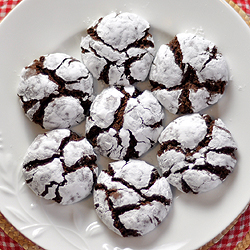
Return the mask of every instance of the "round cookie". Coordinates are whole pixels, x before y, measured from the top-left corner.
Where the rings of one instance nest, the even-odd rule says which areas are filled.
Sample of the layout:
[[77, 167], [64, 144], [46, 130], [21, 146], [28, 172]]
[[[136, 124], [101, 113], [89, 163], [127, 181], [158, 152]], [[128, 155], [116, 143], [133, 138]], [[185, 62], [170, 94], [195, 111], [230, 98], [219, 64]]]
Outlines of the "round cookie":
[[41, 56], [38, 60], [34, 60], [30, 65], [22, 69], [21, 74], [21, 80], [18, 87], [18, 95], [20, 98], [23, 109], [30, 120], [38, 124], [43, 128], [51, 130], [57, 128], [68, 128], [76, 125], [80, 123], [85, 119], [85, 115], [89, 113], [89, 108], [93, 99], [93, 77], [83, 63], [72, 57], [62, 53], [48, 54], [50, 55]]
[[180, 33], [168, 44], [160, 47], [153, 62], [149, 77], [154, 94], [161, 104], [170, 112], [174, 114], [180, 113], [184, 114], [197, 112], [217, 102], [222, 96], [229, 79], [229, 72], [227, 64], [222, 54], [218, 52], [217, 47], [210, 41], [200, 36], [188, 33]]
[[137, 160], [131, 160], [129, 161], [118, 161], [109, 164], [108, 170], [103, 170], [100, 174], [93, 192], [94, 196], [94, 204], [97, 214], [107, 227], [119, 235], [124, 237], [145, 235], [154, 229], [158, 224], [162, 222], [169, 212], [172, 202], [172, 193], [169, 185], [165, 177], [160, 177], [156, 169], [152, 166], [143, 161]]
[[162, 132], [158, 140], [160, 144], [160, 149], [157, 156], [158, 162], [163, 174], [171, 184], [184, 193], [192, 192], [196, 194], [206, 192], [216, 187], [225, 180], [228, 175], [233, 171], [236, 163], [236, 158], [234, 152], [237, 149], [236, 144], [230, 132], [220, 118], [213, 121], [209, 115], [189, 114], [178, 118], [171, 122]]
[[35, 194], [48, 200], [53, 200], [63, 205], [71, 204], [80, 201], [89, 195], [92, 191], [93, 185], [97, 179], [98, 169], [96, 163], [96, 154], [94, 153], [92, 145], [88, 142], [86, 138], [81, 137], [67, 129], [55, 129], [47, 133], [38, 135], [28, 149], [24, 158], [23, 165], [23, 174], [27, 184]]
[[135, 14], [126, 12], [124, 13], [112, 13], [98, 20], [87, 30], [88, 34], [87, 36], [82, 38], [81, 45], [81, 50], [82, 60], [94, 77], [105, 82], [106, 84], [127, 86], [139, 81], [144, 81], [148, 75], [155, 52], [153, 39], [151, 35], [148, 31], [150, 27], [148, 22]]
[[112, 86], [105, 89], [96, 97], [91, 106], [90, 111], [90, 115], [86, 120], [86, 137], [91, 141], [93, 146], [101, 155], [109, 157], [115, 160], [127, 160], [131, 158], [137, 158], [148, 151], [156, 142], [163, 128], [162, 123], [164, 116], [164, 114], [161, 106], [157, 100], [150, 91], [146, 90], [142, 93], [133, 86], [123, 87], [124, 86], [116, 87]]

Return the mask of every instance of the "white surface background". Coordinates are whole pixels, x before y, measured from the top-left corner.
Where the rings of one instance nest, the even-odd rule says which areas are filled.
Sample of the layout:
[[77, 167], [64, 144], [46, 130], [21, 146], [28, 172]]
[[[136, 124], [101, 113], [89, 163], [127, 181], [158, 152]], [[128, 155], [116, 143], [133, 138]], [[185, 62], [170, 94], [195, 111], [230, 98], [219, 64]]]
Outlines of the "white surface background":
[[[248, 110], [250, 89], [250, 73], [249, 69], [250, 53], [249, 45], [250, 39], [250, 33], [249, 28], [237, 13], [223, 0], [151, 0], [145, 1], [93, 0], [89, 1], [85, 0], [23, 0], [7, 17], [0, 25], [0, 186], [0, 210], [15, 227], [34, 242], [49, 250], [64, 249], [103, 250], [147, 250], [183, 250], [196, 249], [209, 241], [227, 227], [247, 205], [250, 197], [250, 188], [249, 143], [250, 139]], [[151, 25], [151, 32], [158, 48], [161, 43], [168, 43], [177, 33], [186, 31], [193, 32], [198, 31], [215, 43], [226, 58], [230, 68], [231, 80], [224, 96], [216, 105], [202, 112], [210, 114], [215, 118], [220, 117], [232, 133], [238, 145], [238, 163], [235, 170], [222, 185], [210, 192], [198, 195], [182, 194], [173, 189], [175, 198], [169, 215], [156, 229], [145, 237], [133, 238], [122, 238], [108, 230], [97, 217], [93, 208], [92, 195], [83, 201], [71, 206], [61, 206], [52, 202], [46, 201], [34, 195], [25, 184], [21, 172], [22, 158], [26, 150], [37, 134], [44, 132], [39, 126], [31, 123], [25, 116], [19, 104], [16, 90], [21, 69], [40, 56], [51, 52], [65, 52], [80, 59], [80, 41], [81, 37], [92, 22], [102, 16], [109, 14], [112, 11], [126, 11], [133, 12], [147, 19]], [[155, 154], [157, 147], [142, 158], [149, 162], [157, 165]], [[106, 167], [107, 159], [100, 158], [98, 162], [100, 169]], [[84, 122], [77, 130], [84, 134]], [[167, 114], [166, 124], [175, 117]]]

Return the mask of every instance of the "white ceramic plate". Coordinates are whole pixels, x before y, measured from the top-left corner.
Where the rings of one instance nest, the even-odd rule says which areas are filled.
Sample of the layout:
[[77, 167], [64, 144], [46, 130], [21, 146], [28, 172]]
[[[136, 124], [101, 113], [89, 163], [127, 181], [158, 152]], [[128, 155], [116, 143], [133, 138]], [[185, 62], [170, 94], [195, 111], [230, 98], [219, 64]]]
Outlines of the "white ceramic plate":
[[[31, 240], [46, 249], [53, 250], [59, 249], [106, 250], [159, 250], [196, 249], [209, 241], [227, 227], [242, 211], [248, 203], [250, 196], [250, 166], [249, 143], [250, 139], [248, 110], [250, 90], [250, 73], [249, 69], [250, 53], [250, 29], [237, 13], [223, 0], [136, 0], [129, 0], [125, 1], [113, 0], [100, 1], [96, 0], [23, 0], [0, 25], [0, 210], [14, 226]], [[213, 41], [226, 58], [230, 68], [231, 80], [224, 96], [216, 105], [204, 111], [216, 117], [220, 117], [231, 131], [238, 145], [238, 163], [235, 170], [224, 183], [213, 191], [201, 195], [183, 194], [174, 190], [174, 202], [170, 213], [160, 226], [145, 237], [133, 238], [121, 238], [107, 229], [97, 217], [93, 208], [92, 195], [83, 201], [71, 206], [61, 206], [35, 196], [25, 184], [21, 172], [21, 164], [24, 153], [37, 134], [44, 132], [36, 125], [31, 123], [25, 116], [20, 106], [16, 92], [20, 70], [40, 55], [55, 52], [65, 52], [80, 59], [80, 39], [86, 32], [87, 27], [96, 19], [113, 11], [127, 11], [139, 14], [150, 22], [157, 48], [162, 43], [168, 43], [177, 33], [187, 31], [204, 33], [205, 37]], [[142, 158], [156, 165], [155, 149]], [[99, 163], [104, 169], [107, 162], [104, 158], [100, 158]], [[83, 133], [84, 124], [77, 130]], [[174, 118], [168, 114], [168, 121]]]

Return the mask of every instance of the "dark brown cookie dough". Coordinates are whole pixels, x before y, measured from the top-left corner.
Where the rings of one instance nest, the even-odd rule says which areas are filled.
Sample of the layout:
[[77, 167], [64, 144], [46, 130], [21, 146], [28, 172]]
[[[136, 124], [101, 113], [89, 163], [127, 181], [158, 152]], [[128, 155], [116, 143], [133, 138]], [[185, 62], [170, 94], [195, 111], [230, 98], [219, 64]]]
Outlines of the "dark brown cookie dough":
[[107, 227], [121, 236], [125, 237], [132, 236], [139, 236], [144, 235], [153, 230], [167, 215], [170, 209], [172, 202], [172, 193], [169, 185], [165, 177], [161, 177], [155, 168], [143, 161], [137, 160], [132, 160], [128, 161], [118, 161], [109, 164], [108, 170], [100, 172], [94, 191], [94, 203], [97, 214]]
[[126, 12], [124, 13], [112, 13], [98, 20], [87, 30], [88, 35], [82, 39], [81, 44], [82, 60], [96, 79], [103, 80], [106, 84], [113, 85], [118, 85], [127, 86], [139, 81], [144, 81], [148, 75], [155, 52], [154, 47], [154, 42], [149, 30], [150, 27], [147, 21], [135, 14]]
[[157, 158], [158, 158], [159, 165], [164, 175], [170, 183], [181, 191], [186, 193], [190, 192], [197, 193], [205, 192], [211, 190], [221, 184], [234, 169], [236, 162], [235, 150], [237, 149], [236, 144], [230, 132], [220, 118], [214, 120], [208, 115], [192, 114], [180, 117], [169, 124], [162, 132], [159, 138], [160, 148]]
[[148, 151], [157, 141], [159, 135], [163, 128], [162, 122], [164, 115], [161, 105], [159, 103], [149, 90], [141, 92], [132, 86], [124, 87], [116, 87], [112, 86], [103, 90], [95, 99], [92, 104], [90, 110], [90, 115], [86, 120], [86, 137], [91, 141], [93, 146], [101, 155], [109, 157], [115, 160], [120, 160], [124, 159], [137, 158]]
[[222, 97], [229, 78], [229, 71], [225, 59], [218, 51], [216, 46], [210, 41], [200, 36], [188, 33], [180, 33], [167, 45], [162, 45], [158, 51], [153, 63], [152, 66], [149, 78], [152, 86], [152, 90], [155, 96], [166, 109], [172, 113], [180, 113], [184, 114], [197, 112], [217, 102]]
[[23, 162], [23, 174], [27, 184], [35, 194], [46, 199], [55, 201], [63, 205], [72, 204], [88, 196], [91, 192], [97, 177], [98, 171], [96, 163], [96, 154], [94, 153], [92, 145], [88, 142], [86, 138], [80, 137], [75, 133], [67, 129], [56, 129], [44, 134], [38, 135], [28, 149]]
[[34, 60], [33, 63], [23, 69], [21, 73], [21, 81], [18, 88], [18, 95], [20, 98], [23, 109], [30, 120], [38, 124], [42, 127], [49, 130], [57, 128], [68, 128], [76, 125], [80, 123], [85, 119], [85, 115], [89, 113], [89, 108], [93, 99], [93, 79], [90, 73], [82, 63], [76, 59], [62, 53], [56, 53], [40, 57], [38, 60]]

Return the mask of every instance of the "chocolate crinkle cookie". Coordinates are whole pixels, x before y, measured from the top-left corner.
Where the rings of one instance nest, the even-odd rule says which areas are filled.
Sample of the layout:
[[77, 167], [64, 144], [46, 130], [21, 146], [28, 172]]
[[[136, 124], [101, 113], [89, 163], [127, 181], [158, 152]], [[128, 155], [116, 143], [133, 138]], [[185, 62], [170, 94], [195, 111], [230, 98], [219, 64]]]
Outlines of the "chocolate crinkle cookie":
[[160, 168], [162, 169], [163, 174], [171, 184], [184, 193], [192, 192], [196, 194], [205, 192], [213, 189], [223, 182], [226, 178], [233, 170], [236, 164], [235, 150], [237, 149], [236, 144], [230, 132], [225, 125], [220, 119], [213, 120], [209, 115], [189, 114], [178, 118], [170, 123], [163, 131], [159, 137], [160, 149], [157, 156]]
[[126, 12], [124, 13], [112, 13], [96, 21], [87, 31], [88, 35], [81, 40], [81, 50], [82, 60], [94, 77], [105, 82], [106, 84], [127, 86], [136, 83], [134, 82], [144, 81], [148, 75], [155, 52], [153, 39], [149, 31], [150, 26], [147, 21], [135, 14]]
[[108, 228], [123, 237], [144, 235], [153, 230], [156, 226], [162, 222], [169, 212], [172, 202], [172, 194], [170, 186], [165, 177], [160, 177], [156, 169], [151, 165], [143, 161], [137, 160], [132, 160], [128, 161], [118, 161], [109, 164], [108, 170], [103, 170], [98, 177], [97, 183], [94, 189], [94, 206], [99, 217]]
[[164, 114], [161, 106], [157, 100], [150, 91], [146, 90], [141, 92], [133, 86], [123, 87], [124, 86], [116, 87], [112, 86], [105, 89], [96, 97], [91, 106], [90, 111], [90, 115], [86, 120], [86, 137], [91, 141], [93, 146], [101, 155], [109, 157], [115, 160], [127, 160], [131, 158], [137, 158], [148, 151], [156, 142], [163, 128], [162, 123], [164, 116]]
[[216, 46], [210, 41], [200, 36], [189, 33], [180, 33], [168, 44], [160, 47], [153, 62], [149, 77], [154, 94], [163, 106], [170, 112], [175, 114], [180, 113], [184, 114], [198, 112], [211, 105], [216, 103], [222, 96], [229, 79], [229, 72], [227, 64], [224, 57], [218, 51]]
[[98, 168], [96, 164], [96, 154], [94, 153], [92, 145], [88, 142], [86, 138], [80, 137], [75, 133], [67, 129], [56, 129], [43, 134], [38, 135], [28, 149], [23, 162], [23, 174], [27, 184], [35, 194], [48, 200], [52, 200], [63, 205], [72, 204], [81, 200], [88, 196], [92, 192], [93, 186], [96, 181], [98, 172]]
[[85, 119], [85, 115], [89, 113], [89, 108], [93, 99], [93, 77], [83, 63], [76, 59], [68, 55], [61, 53], [55, 53], [43, 56], [42, 56], [21, 71], [21, 80], [18, 87], [18, 95], [20, 98], [23, 109], [30, 120], [38, 124], [43, 128], [51, 130], [57, 128], [69, 128], [80, 123]]

